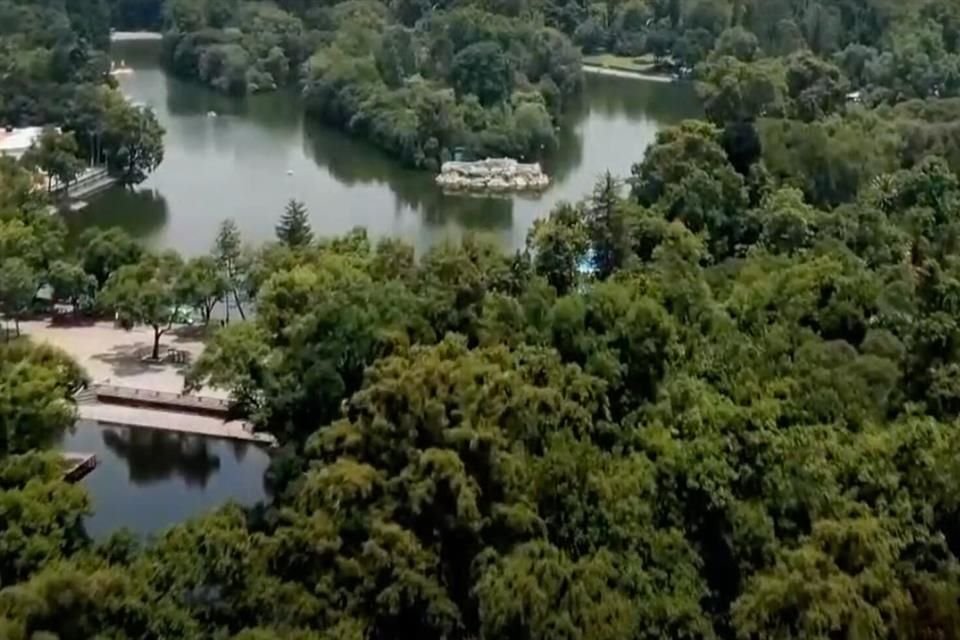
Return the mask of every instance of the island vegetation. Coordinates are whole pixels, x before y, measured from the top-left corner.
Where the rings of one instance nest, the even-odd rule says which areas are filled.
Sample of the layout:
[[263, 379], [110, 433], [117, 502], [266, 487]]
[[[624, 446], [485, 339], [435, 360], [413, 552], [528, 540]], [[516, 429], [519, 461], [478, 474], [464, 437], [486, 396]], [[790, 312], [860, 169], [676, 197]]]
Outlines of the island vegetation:
[[507, 156], [519, 159], [536, 159], [558, 146], [556, 129], [565, 104], [581, 89], [581, 56], [565, 35], [542, 24], [472, 6], [427, 12], [412, 7], [388, 6], [374, 0], [355, 0], [331, 5], [319, 4], [294, 11], [262, 3], [193, 2], [175, 0], [170, 3], [171, 24], [165, 38], [167, 58], [174, 72], [202, 81], [221, 91], [237, 95], [296, 84], [302, 90], [306, 110], [314, 117], [368, 139], [407, 165], [437, 171], [443, 162], [457, 157], [474, 158]]
[[[874, 85], [878, 103], [848, 104], [849, 73], [813, 48], [781, 58], [715, 57], [701, 71], [707, 119], [663, 129], [625, 177], [603, 175], [581, 202], [559, 205], [531, 227], [525, 250], [510, 255], [482, 236], [439, 244], [421, 255], [399, 239], [370, 239], [362, 229], [332, 239], [313, 233], [305, 207], [292, 201], [277, 221], [277, 242], [247, 247], [234, 223], [225, 220], [208, 257], [149, 251], [117, 230], [93, 230], [69, 246], [61, 219], [46, 215], [47, 196], [15, 162], [0, 162], [0, 311], [14, 326], [0, 349], [0, 637], [13, 640], [84, 639], [373, 640], [427, 638], [524, 640], [954, 638], [960, 613], [960, 421], [960, 182], [956, 140], [960, 101], [896, 88], [915, 68], [903, 66], [892, 86]], [[175, 306], [195, 307], [206, 318], [226, 298], [242, 316], [215, 330], [187, 380], [191, 389], [212, 385], [229, 390], [234, 411], [282, 445], [268, 472], [274, 498], [255, 509], [227, 506], [142, 542], [123, 532], [95, 543], [82, 527], [91, 504], [82, 486], [63, 483], [58, 458], [46, 448], [73, 420], [72, 401], [85, 376], [65, 355], [16, 335], [16, 321], [48, 303], [37, 294], [49, 285], [52, 299], [154, 328], [159, 346]], [[835, 38], [897, 56], [888, 28], [907, 37], [936, 3], [824, 2], [825, 16], [861, 8]], [[922, 24], [940, 29], [944, 50], [954, 49], [948, 12]], [[951, 87], [949, 67], [936, 67], [928, 86]], [[460, 7], [425, 19], [443, 22], [478, 8]]]
[[[823, 108], [841, 109], [849, 99], [873, 107], [917, 99], [958, 97], [960, 90], [960, 9], [954, 0], [914, 0], [894, 3], [878, 0], [624, 0], [590, 3], [573, 0], [470, 1], [429, 3], [416, 0], [322, 2], [310, 0], [283, 0], [275, 4], [234, 0], [113, 0], [113, 14], [125, 24], [164, 27], [168, 63], [176, 72], [237, 96], [292, 85], [304, 93], [306, 111], [326, 122], [366, 138], [409, 165], [435, 171], [444, 160], [507, 155], [522, 160], [536, 160], [558, 144], [556, 130], [565, 107], [580, 88], [581, 49], [594, 63], [692, 76], [710, 106], [729, 110], [744, 107], [755, 115], [780, 116], [781, 94], [792, 93], [803, 120], [820, 117]], [[814, 92], [830, 92], [830, 104], [815, 104]], [[718, 97], [718, 80], [726, 83]], [[728, 116], [750, 117], [742, 111]]]

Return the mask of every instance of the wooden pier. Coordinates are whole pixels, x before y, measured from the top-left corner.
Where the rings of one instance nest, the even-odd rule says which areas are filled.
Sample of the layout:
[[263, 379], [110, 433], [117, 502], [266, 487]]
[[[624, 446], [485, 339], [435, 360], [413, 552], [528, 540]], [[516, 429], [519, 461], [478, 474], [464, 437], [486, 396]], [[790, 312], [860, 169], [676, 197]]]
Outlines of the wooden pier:
[[96, 468], [97, 464], [97, 457], [93, 454], [70, 452], [63, 453], [63, 458], [65, 465], [64, 480], [71, 482], [76, 482], [82, 479]]

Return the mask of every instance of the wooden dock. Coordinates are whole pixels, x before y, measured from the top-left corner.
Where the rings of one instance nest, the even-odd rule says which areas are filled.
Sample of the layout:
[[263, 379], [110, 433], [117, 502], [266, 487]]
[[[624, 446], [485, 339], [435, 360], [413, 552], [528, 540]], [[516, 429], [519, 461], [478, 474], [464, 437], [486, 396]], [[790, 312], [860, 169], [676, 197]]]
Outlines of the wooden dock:
[[65, 452], [63, 456], [65, 467], [64, 480], [70, 482], [76, 482], [82, 479], [96, 468], [97, 464], [97, 459], [94, 454], [71, 452]]

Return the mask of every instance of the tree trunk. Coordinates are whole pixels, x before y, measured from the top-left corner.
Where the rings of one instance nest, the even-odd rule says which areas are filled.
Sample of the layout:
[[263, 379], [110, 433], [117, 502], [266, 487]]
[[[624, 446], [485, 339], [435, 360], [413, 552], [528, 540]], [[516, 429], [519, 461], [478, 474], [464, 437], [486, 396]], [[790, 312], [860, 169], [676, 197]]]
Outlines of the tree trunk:
[[245, 314], [241, 305], [239, 297], [238, 291], [235, 287], [233, 290], [234, 297], [241, 320], [245, 320]]
[[159, 346], [160, 338], [163, 332], [156, 326], [154, 326], [154, 342], [152, 356], [152, 360], [159, 361]]
[[17, 316], [14, 317], [16, 337], [20, 337], [21, 333], [20, 334], [19, 317]]

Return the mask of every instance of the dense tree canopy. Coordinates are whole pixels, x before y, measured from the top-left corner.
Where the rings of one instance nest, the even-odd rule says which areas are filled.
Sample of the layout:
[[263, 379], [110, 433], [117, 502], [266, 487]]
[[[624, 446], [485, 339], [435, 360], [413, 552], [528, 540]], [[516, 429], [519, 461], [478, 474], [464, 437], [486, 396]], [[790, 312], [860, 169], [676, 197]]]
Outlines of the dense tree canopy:
[[[338, 238], [315, 238], [299, 203], [277, 218], [278, 241], [247, 249], [234, 223], [224, 221], [210, 255], [189, 261], [144, 250], [116, 231], [93, 231], [68, 251], [61, 221], [45, 214], [46, 194], [26, 188], [21, 169], [0, 162], [0, 312], [13, 319], [36, 301], [36, 285], [164, 332], [178, 306], [248, 310], [214, 332], [187, 379], [191, 389], [211, 384], [229, 391], [233, 413], [280, 441], [270, 472], [272, 501], [249, 511], [232, 505], [174, 527], [140, 547], [122, 534], [94, 545], [81, 528], [89, 503], [82, 489], [60, 481], [56, 459], [41, 450], [72, 421], [71, 399], [84, 377], [63, 355], [16, 338], [0, 351], [0, 636], [17, 640], [69, 638], [266, 640], [784, 638], [955, 638], [960, 588], [960, 259], [960, 211], [955, 100], [948, 99], [960, 24], [952, 2], [634, 1], [612, 5], [493, 3], [482, 7], [360, 1], [320, 6], [293, 0], [257, 10], [266, 34], [290, 34], [282, 12], [323, 35], [308, 66], [310, 99], [357, 129], [387, 138], [395, 129], [355, 114], [406, 113], [409, 150], [437, 161], [463, 138], [499, 135], [491, 112], [534, 121], [576, 82], [554, 55], [567, 32], [588, 23], [605, 46], [652, 46], [666, 59], [680, 40], [720, 43], [700, 70], [709, 122], [687, 122], [662, 130], [625, 179], [606, 173], [580, 202], [562, 204], [532, 225], [524, 251], [508, 256], [493, 241], [472, 235], [419, 254], [396, 239], [371, 240], [361, 228]], [[260, 51], [233, 22], [243, 6], [210, 1], [170, 4], [183, 39], [232, 35], [207, 61]], [[550, 27], [512, 19], [542, 9]], [[869, 92], [862, 105], [847, 104], [847, 88]]]
[[[89, 162], [104, 164], [125, 184], [139, 184], [163, 159], [163, 131], [151, 110], [131, 104], [117, 89], [109, 73], [109, 60], [105, 52], [109, 44], [110, 8], [105, 0], [47, 0], [43, 2], [27, 2], [23, 0], [1, 0], [0, 8], [0, 128], [36, 125], [49, 128], [30, 159], [61, 185], [68, 185]], [[62, 136], [53, 130], [62, 129]]]

